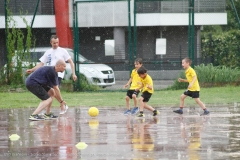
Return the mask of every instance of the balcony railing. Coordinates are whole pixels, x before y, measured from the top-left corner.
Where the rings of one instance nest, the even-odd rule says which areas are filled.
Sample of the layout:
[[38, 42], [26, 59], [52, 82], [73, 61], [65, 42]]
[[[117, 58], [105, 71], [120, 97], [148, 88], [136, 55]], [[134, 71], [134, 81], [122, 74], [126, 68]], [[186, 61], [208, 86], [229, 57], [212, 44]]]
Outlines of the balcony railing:
[[[38, 1], [36, 0], [10, 0], [8, 6], [13, 16], [14, 15], [20, 15], [20, 13], [21, 11], [23, 15], [33, 15], [35, 11], [36, 6]], [[38, 15], [54, 15], [54, 4], [53, 0], [41, 0], [38, 7], [37, 14]], [[0, 6], [0, 15], [5, 15], [4, 3], [3, 2]]]
[[[154, 1], [148, 0], [150, 1], [143, 1], [137, 2], [137, 13], [188, 13], [188, 4], [189, 0], [184, 0], [164, 1]], [[226, 5], [226, 1], [224, 0], [195, 0], [195, 13], [220, 13], [225, 12]]]

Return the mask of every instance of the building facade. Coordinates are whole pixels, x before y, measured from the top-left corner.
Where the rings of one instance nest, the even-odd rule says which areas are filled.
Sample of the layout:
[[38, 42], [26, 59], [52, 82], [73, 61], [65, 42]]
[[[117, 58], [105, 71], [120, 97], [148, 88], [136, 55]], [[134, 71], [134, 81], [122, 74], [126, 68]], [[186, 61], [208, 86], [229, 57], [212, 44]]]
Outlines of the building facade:
[[[129, 19], [131, 20], [130, 24], [132, 33], [132, 50], [134, 49], [133, 44], [134, 22], [136, 25], [136, 54], [133, 58], [139, 57], [143, 58], [145, 66], [151, 70], [175, 70], [182, 66], [180, 63], [182, 58], [188, 56], [188, 30], [189, 16], [188, 11], [189, 7], [188, 0], [156, 1], [137, 1], [136, 3], [132, 0], [130, 2], [130, 19], [128, 15], [128, 1], [117, 1], [82, 3], [76, 3], [77, 7], [77, 17], [79, 32], [79, 52], [87, 58], [97, 63], [105, 63], [109, 65], [116, 71], [129, 70], [130, 60], [133, 53], [129, 53]], [[73, 6], [74, 1], [62, 0], [41, 0], [37, 12], [33, 26], [33, 34], [36, 38], [36, 47], [43, 47], [50, 46], [49, 39], [52, 34], [57, 34], [60, 39], [60, 46], [64, 47], [73, 48]], [[205, 25], [227, 25], [227, 14], [225, 10], [225, 0], [195, 0], [195, 6], [194, 10], [195, 14], [195, 51], [196, 63], [200, 63], [201, 53], [201, 30], [203, 30]], [[29, 23], [32, 21], [37, 2], [33, 2], [29, 0], [17, 0], [9, 2], [9, 6], [18, 28], [26, 28], [19, 15], [19, 9], [26, 10], [28, 14], [23, 14]], [[165, 54], [156, 54], [157, 48], [157, 39], [166, 39], [166, 45]], [[5, 22], [4, 17], [4, 6], [0, 5], [0, 34], [4, 35]], [[105, 46], [106, 40], [114, 40], [114, 48], [115, 52], [107, 55]], [[5, 36], [0, 36], [0, 49], [1, 55], [4, 55]]]

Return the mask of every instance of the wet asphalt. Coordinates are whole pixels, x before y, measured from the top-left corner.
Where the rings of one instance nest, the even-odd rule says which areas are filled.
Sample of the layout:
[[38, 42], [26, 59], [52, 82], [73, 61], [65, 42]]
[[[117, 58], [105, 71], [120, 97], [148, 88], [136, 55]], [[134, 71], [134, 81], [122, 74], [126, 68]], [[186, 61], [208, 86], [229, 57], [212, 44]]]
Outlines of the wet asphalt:
[[[158, 108], [161, 114], [153, 117], [151, 112], [145, 110], [145, 118], [138, 119], [133, 115], [123, 116], [124, 108], [99, 108], [99, 115], [93, 119], [87, 113], [89, 108], [83, 107], [70, 107], [67, 113], [55, 120], [33, 121], [28, 120], [29, 115], [33, 112], [34, 108], [20, 109], [12, 109], [0, 110], [0, 159], [3, 160], [30, 160], [34, 159], [43, 160], [49, 160], [102, 159], [113, 160], [117, 159], [132, 160], [138, 160], [142, 159], [153, 160], [159, 159], [170, 160], [213, 160], [240, 159], [240, 135], [239, 131], [240, 127], [240, 104], [234, 102], [233, 104], [221, 105], [217, 104], [208, 108], [211, 114], [207, 116], [199, 116], [202, 111], [199, 107], [184, 108], [184, 115], [179, 115], [171, 111], [177, 108], [167, 107]], [[21, 136], [17, 141], [11, 141], [8, 137], [13, 134]], [[83, 142], [88, 145], [80, 149], [74, 146], [80, 142]], [[58, 114], [59, 110], [53, 109], [54, 114]]]

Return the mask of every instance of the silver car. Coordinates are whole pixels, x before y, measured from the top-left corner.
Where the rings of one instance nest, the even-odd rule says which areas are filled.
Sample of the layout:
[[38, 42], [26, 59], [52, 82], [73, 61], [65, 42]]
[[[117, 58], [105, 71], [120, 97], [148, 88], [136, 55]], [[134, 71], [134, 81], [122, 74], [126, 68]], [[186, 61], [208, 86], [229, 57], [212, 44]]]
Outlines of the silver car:
[[[107, 65], [103, 64], [96, 64], [93, 62], [87, 59], [81, 55], [79, 53], [79, 62], [80, 62], [79, 66], [79, 70], [80, 74], [84, 75], [87, 80], [89, 84], [94, 84], [103, 87], [111, 86], [115, 84], [115, 77], [112, 68]], [[67, 63], [64, 79], [68, 80], [71, 79], [72, 71], [69, 63]], [[66, 48], [65, 48], [68, 52], [74, 61], [74, 53], [72, 49]]]
[[[79, 63], [80, 61], [79, 67], [79, 71], [87, 80], [89, 84], [97, 85], [104, 88], [108, 86], [111, 86], [115, 84], [115, 77], [112, 68], [107, 65], [103, 64], [95, 64], [94, 62], [87, 59], [81, 55], [79, 53]], [[33, 63], [35, 65], [40, 62], [39, 61], [40, 57], [49, 49], [51, 49], [48, 47], [37, 47], [35, 48], [30, 50], [30, 58], [29, 58]], [[65, 80], [70, 80], [72, 77], [72, 71], [69, 63], [67, 61], [66, 69], [64, 77]], [[66, 48], [65, 48], [70, 55], [73, 61], [74, 61], [74, 53], [72, 49]], [[28, 64], [29, 66], [29, 62], [23, 62], [22, 64], [27, 66]]]

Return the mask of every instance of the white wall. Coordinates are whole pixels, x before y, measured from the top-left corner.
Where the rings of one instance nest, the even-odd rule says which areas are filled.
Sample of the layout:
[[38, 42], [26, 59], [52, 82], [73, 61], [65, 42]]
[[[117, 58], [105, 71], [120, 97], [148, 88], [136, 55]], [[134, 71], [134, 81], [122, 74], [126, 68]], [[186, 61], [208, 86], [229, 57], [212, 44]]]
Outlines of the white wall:
[[[33, 26], [33, 28], [55, 28], [56, 26], [55, 19], [55, 15], [36, 15]], [[14, 19], [16, 23], [15, 23], [17, 28], [26, 28], [26, 26], [24, 22], [23, 23], [23, 18], [22, 18], [19, 16], [13, 16]], [[5, 16], [0, 16], [0, 28], [5, 28]], [[23, 17], [27, 20], [28, 24], [28, 25], [32, 25], [31, 24], [33, 17], [34, 16], [21, 16]]]
[[[137, 26], [181, 26], [188, 25], [189, 17], [188, 19], [189, 14], [187, 13], [158, 13], [160, 14], [154, 13], [156, 14], [138, 14], [137, 17]], [[195, 25], [223, 25], [227, 24], [227, 14], [225, 13], [195, 13], [195, 22], [194, 20]]]

